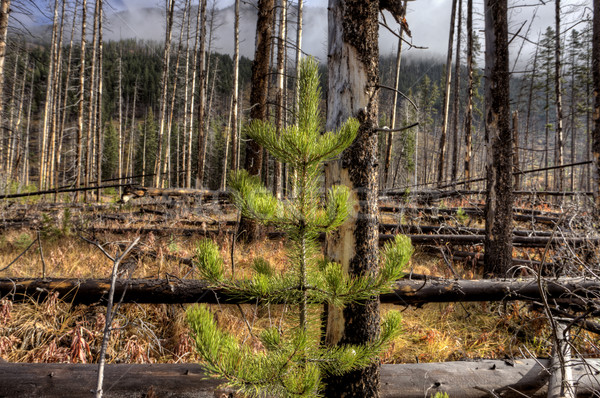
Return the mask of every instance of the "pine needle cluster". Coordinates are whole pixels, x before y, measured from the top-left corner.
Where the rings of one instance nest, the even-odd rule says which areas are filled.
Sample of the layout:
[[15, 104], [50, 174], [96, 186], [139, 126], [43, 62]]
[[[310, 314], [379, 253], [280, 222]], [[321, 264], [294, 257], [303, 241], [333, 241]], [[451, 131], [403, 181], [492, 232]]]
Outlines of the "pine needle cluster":
[[322, 380], [325, 375], [338, 375], [371, 364], [376, 357], [399, 332], [401, 319], [399, 313], [393, 312], [384, 320], [379, 338], [368, 344], [330, 347], [322, 344], [321, 327], [312, 310], [325, 303], [340, 307], [352, 302], [360, 302], [391, 290], [393, 282], [401, 277], [413, 251], [409, 238], [401, 236], [383, 248], [380, 270], [375, 276], [349, 277], [339, 264], [324, 260], [318, 242], [319, 234], [332, 232], [344, 222], [352, 205], [348, 188], [343, 186], [332, 187], [322, 198], [322, 164], [333, 159], [352, 143], [359, 127], [356, 119], [349, 119], [338, 131], [322, 133], [323, 120], [319, 108], [320, 94], [317, 62], [307, 58], [301, 63], [298, 123], [277, 134], [273, 124], [261, 121], [252, 121], [246, 129], [247, 135], [265, 148], [277, 159], [288, 164], [297, 171], [297, 197], [290, 200], [279, 200], [254, 177], [243, 171], [233, 174], [229, 182], [235, 204], [244, 216], [285, 231], [289, 241], [289, 269], [277, 272], [266, 259], [254, 259], [252, 279], [237, 280], [226, 274], [218, 246], [210, 240], [201, 240], [197, 246], [196, 264], [203, 277], [216, 287], [241, 298], [263, 304], [283, 304], [295, 310], [289, 312], [291, 328], [272, 327], [258, 333], [263, 347], [259, 352], [219, 329], [208, 306], [192, 306], [186, 314], [192, 330], [197, 348], [209, 373], [226, 380], [227, 384], [250, 396], [315, 397], [322, 391]]

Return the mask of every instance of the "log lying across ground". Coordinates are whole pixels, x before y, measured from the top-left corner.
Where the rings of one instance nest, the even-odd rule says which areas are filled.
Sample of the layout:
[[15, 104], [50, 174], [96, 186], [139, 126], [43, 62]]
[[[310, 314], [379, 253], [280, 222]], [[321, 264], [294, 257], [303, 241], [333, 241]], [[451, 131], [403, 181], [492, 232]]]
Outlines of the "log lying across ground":
[[[494, 396], [511, 397], [542, 397], [546, 395], [546, 386], [549, 376], [546, 369], [549, 364], [549, 359], [526, 359], [513, 361], [491, 360], [417, 364], [383, 365], [381, 371], [381, 398], [420, 398], [433, 396], [437, 392], [447, 392], [450, 397], [479, 398]], [[104, 397], [110, 398], [149, 397], [209, 398], [229, 396], [230, 390], [219, 386], [219, 380], [207, 379], [202, 367], [195, 364], [110, 364], [105, 367]], [[0, 396], [8, 398], [35, 397], [56, 398], [61, 397], [90, 397], [96, 385], [97, 364], [48, 364], [0, 363]], [[579, 361], [574, 368], [574, 378], [577, 382], [577, 397], [589, 397], [600, 388], [600, 382], [596, 375], [600, 360]]]
[[167, 196], [171, 197], [194, 196], [198, 196], [207, 199], [209, 198], [214, 200], [218, 199], [225, 200], [229, 199], [230, 193], [226, 191], [215, 191], [203, 189], [170, 188], [160, 188], [136, 186], [128, 186], [125, 190], [121, 198], [121, 202], [127, 202], [133, 198], [148, 197]]
[[[233, 229], [206, 230], [201, 228], [185, 227], [157, 227], [90, 227], [86, 229], [87, 232], [94, 233], [125, 234], [146, 234], [151, 233], [159, 235], [169, 234], [173, 235], [190, 236], [194, 235], [213, 236], [225, 233], [233, 233]], [[523, 247], [545, 247], [549, 242], [553, 245], [559, 245], [570, 244], [574, 245], [599, 244], [600, 238], [590, 237], [562, 236], [551, 237], [549, 236], [513, 236], [513, 245]], [[484, 243], [485, 235], [434, 234], [407, 234], [414, 245], [446, 243], [460, 245], [475, 245]], [[394, 239], [395, 234], [379, 234], [380, 243], [386, 242]], [[267, 236], [271, 239], [276, 239], [284, 236], [283, 232], [270, 232]], [[233, 221], [231, 224], [225, 223], [223, 226], [227, 227], [233, 225]]]
[[[446, 279], [414, 280], [403, 279], [397, 282], [393, 292], [381, 295], [381, 302], [402, 305], [416, 305], [435, 302], [470, 302], [516, 300], [540, 300], [541, 293], [536, 279], [481, 280], [450, 280]], [[181, 303], [242, 303], [239, 299], [227, 296], [224, 292], [210, 288], [206, 281], [196, 280], [162, 279], [134, 279], [130, 280], [117, 280], [115, 297], [120, 297], [124, 294], [123, 302], [128, 303], [164, 304]], [[77, 304], [104, 303], [110, 286], [109, 279], [50, 279], [2, 278], [0, 282], [0, 296], [18, 302], [29, 302], [32, 297], [42, 300], [51, 292], [57, 292], [60, 299]], [[548, 298], [569, 298], [574, 296], [590, 298], [600, 298], [600, 281], [580, 278], [562, 278], [543, 281], [543, 289]]]

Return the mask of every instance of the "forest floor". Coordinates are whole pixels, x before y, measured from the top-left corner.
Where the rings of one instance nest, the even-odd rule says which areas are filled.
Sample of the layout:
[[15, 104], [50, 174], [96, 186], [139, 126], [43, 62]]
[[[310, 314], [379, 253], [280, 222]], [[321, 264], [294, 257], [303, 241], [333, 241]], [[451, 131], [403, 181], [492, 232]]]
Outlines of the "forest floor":
[[[139, 235], [142, 239], [126, 263], [122, 278], [198, 278], [198, 272], [186, 261], [194, 257], [195, 244], [205, 234], [210, 234], [220, 246], [228, 268], [233, 257], [237, 276], [243, 276], [253, 258], [260, 255], [279, 267], [287, 266], [285, 238], [268, 239], [249, 245], [238, 243], [232, 248], [231, 234], [226, 233], [238, 216], [230, 206], [218, 203], [198, 205], [149, 201], [142, 205], [109, 203], [84, 207], [35, 203], [14, 204], [3, 209], [0, 234], [0, 278], [23, 277], [45, 277], [68, 278], [108, 278], [113, 265], [99, 249], [82, 238], [101, 244], [108, 253], [116, 253]], [[499, 303], [444, 303], [402, 307], [387, 305], [382, 307], [383, 316], [393, 308], [403, 313], [403, 331], [382, 356], [382, 363], [436, 362], [480, 358], [496, 359], [526, 357], [546, 357], [550, 356], [551, 340], [547, 318], [526, 302], [515, 301]], [[33, 298], [27, 303], [14, 303], [5, 298], [0, 300], [0, 358], [13, 362], [58, 362], [93, 363], [97, 361], [105, 323], [105, 305], [74, 305], [51, 296], [40, 303]], [[198, 361], [185, 319], [185, 305], [151, 305], [123, 304], [119, 309], [107, 353], [107, 363], [169, 363]], [[214, 308], [219, 324], [259, 348], [259, 343], [248, 334], [247, 322], [259, 328], [282, 319], [282, 305], [259, 309], [252, 305], [219, 305]], [[463, 260], [445, 259], [424, 247], [417, 246], [407, 272], [435, 277], [475, 279], [482, 276], [476, 257]], [[581, 355], [599, 357], [599, 337], [575, 327], [573, 333], [579, 336], [577, 349]], [[382, 214], [382, 222], [405, 223], [405, 216]], [[468, 221], [459, 213], [453, 222], [481, 228], [480, 220]], [[481, 253], [481, 246], [447, 248]], [[437, 207], [453, 207], [457, 203], [442, 203]], [[540, 253], [532, 250], [531, 259]]]

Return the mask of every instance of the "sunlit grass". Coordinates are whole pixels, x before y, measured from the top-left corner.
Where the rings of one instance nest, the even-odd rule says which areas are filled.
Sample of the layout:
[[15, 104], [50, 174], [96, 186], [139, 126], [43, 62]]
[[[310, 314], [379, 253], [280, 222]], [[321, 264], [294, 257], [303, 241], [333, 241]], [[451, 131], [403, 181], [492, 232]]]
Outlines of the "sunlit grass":
[[[432, 362], [480, 358], [496, 358], [549, 355], [551, 344], [546, 317], [531, 309], [527, 302], [503, 303], [458, 303], [428, 304], [421, 307], [399, 308], [403, 315], [403, 333], [392, 344], [382, 357], [382, 363]], [[51, 295], [47, 301], [14, 304], [7, 300], [0, 301], [0, 357], [14, 362], [96, 362], [102, 337], [105, 308], [101, 306], [74, 306]], [[198, 361], [184, 316], [186, 305], [145, 305], [127, 304], [120, 307], [107, 354], [108, 363], [128, 362], [135, 363], [191, 362]], [[41, 236], [46, 277], [95, 278], [108, 278], [113, 265], [97, 248], [81, 239], [73, 227], [68, 234]], [[194, 269], [176, 258], [193, 258], [198, 237], [188, 236], [146, 234], [130, 258], [134, 265], [133, 278], [197, 278], [198, 274]], [[257, 350], [262, 348], [255, 331], [289, 321], [287, 309], [280, 305], [265, 307], [252, 305], [232, 306], [213, 306], [219, 325]], [[41, 277], [43, 266], [36, 233], [33, 229], [6, 230], [0, 234], [0, 269], [9, 264], [32, 243], [30, 249], [7, 270], [0, 272], [0, 277]], [[288, 264], [284, 240], [266, 240], [250, 245], [238, 243], [232, 248], [231, 235], [223, 233], [216, 238], [226, 265], [227, 272], [231, 272], [231, 256], [234, 260], [236, 277], [247, 277], [254, 257], [263, 256], [276, 269], [284, 269]], [[454, 277], [445, 260], [418, 247], [408, 267], [413, 273], [432, 276]], [[582, 355], [598, 355], [598, 340], [596, 335], [573, 328], [576, 347]], [[97, 234], [94, 238], [113, 254], [123, 249], [123, 245], [135, 238], [134, 234], [117, 235]], [[472, 279], [481, 277], [481, 270], [471, 262], [450, 262], [460, 278]], [[537, 249], [520, 249], [514, 253], [534, 259], [540, 255]], [[312, 308], [311, 313], [315, 322], [319, 321], [322, 308]], [[235, 215], [213, 214], [212, 219], [234, 219]], [[474, 206], [466, 202], [447, 203], [447, 207]], [[177, 218], [161, 220], [171, 226], [177, 225]], [[122, 225], [110, 220], [103, 220], [103, 225]], [[397, 218], [388, 215], [386, 222], [400, 222]], [[383, 305], [383, 315], [394, 306]], [[471, 247], [470, 251], [481, 251], [481, 247]], [[160, 217], [151, 221], [160, 226]]]

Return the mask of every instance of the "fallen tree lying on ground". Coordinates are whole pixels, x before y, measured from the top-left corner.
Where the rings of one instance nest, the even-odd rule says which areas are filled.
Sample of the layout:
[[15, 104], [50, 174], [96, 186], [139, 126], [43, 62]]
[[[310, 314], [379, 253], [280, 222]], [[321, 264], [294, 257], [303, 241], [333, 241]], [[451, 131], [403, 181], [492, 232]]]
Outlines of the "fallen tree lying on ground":
[[[447, 392], [450, 397], [479, 398], [494, 396], [511, 397], [521, 397], [525, 394], [530, 397], [545, 397], [547, 388], [549, 359], [525, 359], [521, 360], [490, 360], [391, 365], [383, 365], [381, 371], [381, 398], [418, 398], [434, 396], [436, 392]], [[110, 364], [105, 367], [105, 387], [103, 396], [124, 398], [133, 397], [202, 397], [210, 398], [228, 396], [231, 391], [219, 387], [220, 380], [207, 379], [202, 367], [196, 364]], [[97, 364], [56, 364], [0, 363], [0, 396], [10, 398], [31, 396], [51, 398], [58, 397], [89, 397], [96, 384]], [[576, 360], [573, 368], [577, 389], [577, 397], [589, 397], [600, 388], [600, 381], [597, 376], [600, 360]]]
[[[404, 279], [396, 282], [393, 293], [381, 295], [381, 302], [400, 305], [417, 305], [433, 302], [463, 302], [521, 300], [540, 300], [543, 292], [549, 299], [590, 298], [594, 299], [600, 297], [600, 281], [591, 279], [577, 278], [543, 279], [541, 292], [536, 278], [522, 279], [453, 280], [449, 279], [412, 280]], [[123, 297], [123, 302], [162, 304], [203, 302], [208, 303], [241, 303], [233, 297], [228, 297], [218, 290], [210, 288], [207, 282], [201, 280], [161, 279], [123, 279], [116, 282], [115, 297]], [[110, 288], [110, 279], [2, 278], [0, 282], [0, 296], [14, 301], [29, 301], [32, 297], [42, 300], [52, 292], [56, 292], [60, 299], [76, 304], [85, 304], [102, 303]]]

